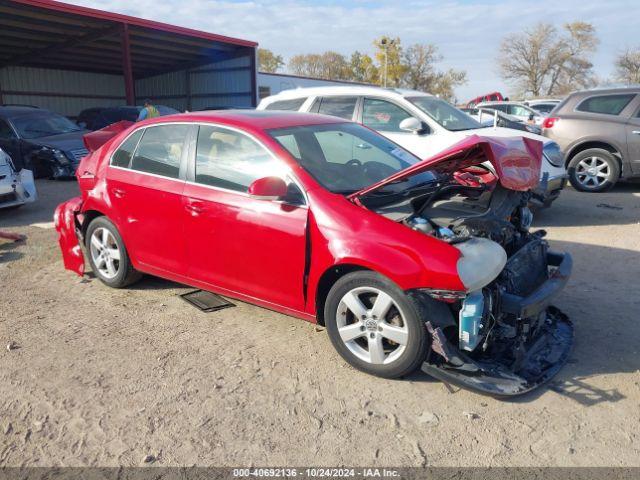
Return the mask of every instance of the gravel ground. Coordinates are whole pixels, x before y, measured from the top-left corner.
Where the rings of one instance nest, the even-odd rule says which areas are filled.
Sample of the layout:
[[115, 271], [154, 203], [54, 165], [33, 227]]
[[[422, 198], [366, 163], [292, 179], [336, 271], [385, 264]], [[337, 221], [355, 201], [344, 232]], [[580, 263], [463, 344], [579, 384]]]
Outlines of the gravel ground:
[[187, 287], [150, 277], [128, 290], [111, 290], [94, 279], [83, 280], [63, 268], [50, 218], [56, 203], [77, 193], [76, 183], [39, 181], [40, 201], [15, 211], [0, 211], [0, 228], [29, 235], [24, 245], [0, 241], [0, 466], [139, 466], [147, 455], [153, 455], [155, 465], [286, 465], [423, 466], [640, 466], [640, 334], [638, 282], [640, 275], [640, 184], [619, 185], [613, 192], [592, 196], [567, 190], [551, 209], [537, 214], [535, 226], [546, 229], [553, 247], [574, 255], [574, 276], [556, 303], [575, 321], [577, 338], [570, 362], [551, 385], [511, 402], [500, 401], [456, 389], [452, 391], [421, 373], [396, 381], [375, 378], [351, 369], [334, 353], [326, 333], [305, 322], [236, 301], [237, 307], [209, 314], [199, 312], [176, 296]]

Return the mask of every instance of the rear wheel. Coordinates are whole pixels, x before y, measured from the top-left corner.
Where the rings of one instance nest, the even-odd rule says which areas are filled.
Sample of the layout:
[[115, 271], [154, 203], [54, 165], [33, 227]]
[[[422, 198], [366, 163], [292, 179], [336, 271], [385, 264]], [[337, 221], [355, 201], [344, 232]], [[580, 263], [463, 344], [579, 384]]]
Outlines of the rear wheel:
[[89, 254], [89, 261], [94, 274], [105, 284], [114, 288], [123, 288], [139, 280], [141, 274], [134, 269], [120, 235], [114, 224], [105, 217], [97, 217], [89, 225], [86, 236], [86, 247]]
[[590, 192], [602, 192], [608, 190], [613, 187], [620, 177], [620, 167], [618, 161], [614, 155], [607, 150], [596, 148], [586, 150], [575, 155], [569, 163], [568, 167], [569, 179], [574, 188], [581, 191]]
[[393, 282], [374, 272], [362, 271], [350, 273], [338, 280], [329, 292], [325, 306], [324, 318], [329, 336], [333, 345], [343, 358], [354, 367], [371, 374], [388, 378], [394, 378], [406, 375], [415, 370], [424, 360], [428, 347], [425, 328], [413, 303]]

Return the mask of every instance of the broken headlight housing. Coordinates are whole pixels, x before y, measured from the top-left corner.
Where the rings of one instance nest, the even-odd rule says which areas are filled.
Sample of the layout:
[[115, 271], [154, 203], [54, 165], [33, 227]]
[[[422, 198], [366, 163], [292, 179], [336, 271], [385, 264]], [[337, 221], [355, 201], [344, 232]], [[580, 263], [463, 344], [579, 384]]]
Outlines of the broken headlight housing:
[[458, 274], [467, 292], [477, 291], [488, 284], [492, 281], [500, 274], [507, 262], [507, 254], [503, 247], [496, 242], [485, 238], [474, 237], [464, 242], [453, 245], [459, 250], [461, 255], [457, 263], [457, 268]]

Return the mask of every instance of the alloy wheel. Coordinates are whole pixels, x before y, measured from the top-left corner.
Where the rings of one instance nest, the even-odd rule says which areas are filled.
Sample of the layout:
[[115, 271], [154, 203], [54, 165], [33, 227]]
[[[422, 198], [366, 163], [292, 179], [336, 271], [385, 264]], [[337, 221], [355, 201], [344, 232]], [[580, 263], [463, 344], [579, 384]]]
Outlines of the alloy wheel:
[[405, 349], [409, 338], [409, 331], [402, 312], [394, 300], [385, 292], [379, 289], [371, 287], [359, 287], [351, 290], [344, 295], [338, 305], [336, 319], [339, 334], [346, 347], [357, 357], [363, 361], [373, 364], [389, 364], [401, 356]]
[[586, 189], [594, 189], [599, 187], [608, 180], [611, 174], [611, 169], [608, 163], [602, 158], [595, 156], [591, 156], [580, 161], [576, 167], [575, 172], [575, 176], [579, 183]]
[[96, 228], [92, 234], [90, 242], [90, 251], [93, 262], [101, 275], [108, 279], [113, 279], [118, 273], [120, 266], [120, 258], [121, 260], [120, 250], [113, 234], [107, 228]]

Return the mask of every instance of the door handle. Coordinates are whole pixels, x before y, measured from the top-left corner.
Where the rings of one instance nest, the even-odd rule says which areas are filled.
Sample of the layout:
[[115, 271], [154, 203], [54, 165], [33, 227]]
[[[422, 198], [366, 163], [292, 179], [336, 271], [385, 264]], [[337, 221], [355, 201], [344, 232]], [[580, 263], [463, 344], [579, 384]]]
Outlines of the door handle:
[[[96, 178], [95, 177], [95, 176], [92, 172], [86, 171], [81, 175], [81, 178], [90, 179]], [[114, 193], [115, 195], [115, 191], [114, 189]]]
[[122, 198], [124, 197], [126, 192], [124, 190], [117, 188], [113, 188], [112, 191], [113, 195], [117, 198]]
[[633, 129], [632, 134], [639, 135], [640, 135], [640, 130], [634, 130]]

